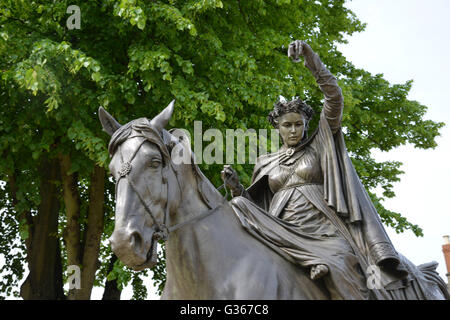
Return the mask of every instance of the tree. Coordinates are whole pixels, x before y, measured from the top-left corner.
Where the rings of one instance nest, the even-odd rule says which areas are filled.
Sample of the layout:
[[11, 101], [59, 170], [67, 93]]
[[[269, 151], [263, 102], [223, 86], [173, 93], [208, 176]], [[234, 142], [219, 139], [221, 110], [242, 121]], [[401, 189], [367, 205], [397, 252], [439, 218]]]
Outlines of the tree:
[[[88, 299], [93, 286], [105, 286], [105, 297], [119, 298], [121, 287], [132, 281], [136, 298], [146, 297], [141, 278], [147, 273], [137, 273], [124, 268], [110, 251], [107, 241], [113, 230], [114, 198], [114, 183], [108, 175], [107, 135], [101, 131], [96, 112], [101, 104], [122, 124], [139, 117], [152, 118], [175, 97], [177, 106], [170, 126], [188, 129], [193, 135], [193, 120], [201, 120], [204, 128], [214, 127], [224, 132], [226, 128], [270, 128], [265, 116], [280, 95], [287, 97], [300, 96], [319, 111], [322, 96], [308, 71], [290, 62], [286, 55], [287, 46], [294, 38], [307, 41], [337, 77], [344, 92], [345, 106], [343, 124], [348, 148], [361, 179], [369, 192], [380, 185], [384, 190], [383, 197], [394, 197], [392, 183], [399, 180], [401, 162], [377, 163], [370, 155], [374, 147], [386, 151], [409, 142], [420, 148], [432, 148], [443, 124], [422, 119], [427, 107], [406, 98], [412, 82], [392, 85], [381, 77], [356, 68], [336, 49], [336, 44], [345, 42], [344, 36], [364, 30], [364, 26], [341, 0], [302, 1], [298, 0], [264, 0], [253, 1], [187, 0], [148, 1], [140, 0], [99, 0], [80, 3], [81, 29], [68, 29], [67, 21], [73, 13], [66, 13], [71, 1], [32, 1], [10, 0], [0, 4], [0, 63], [2, 74], [0, 97], [0, 180], [4, 181], [0, 188], [1, 230], [0, 251], [7, 262], [1, 271], [4, 276], [0, 292], [18, 295], [16, 288], [27, 266], [30, 272], [20, 292], [24, 299]], [[370, 194], [384, 222], [400, 232], [410, 229], [418, 236], [422, 230], [399, 214], [383, 208], [382, 197]], [[81, 290], [63, 291], [68, 265], [81, 265]], [[219, 164], [202, 164], [201, 168], [216, 186], [221, 185]], [[249, 183], [253, 165], [236, 165], [244, 184]], [[154, 282], [161, 287], [164, 282], [164, 258], [154, 271]], [[318, 124], [315, 117], [311, 129]]]

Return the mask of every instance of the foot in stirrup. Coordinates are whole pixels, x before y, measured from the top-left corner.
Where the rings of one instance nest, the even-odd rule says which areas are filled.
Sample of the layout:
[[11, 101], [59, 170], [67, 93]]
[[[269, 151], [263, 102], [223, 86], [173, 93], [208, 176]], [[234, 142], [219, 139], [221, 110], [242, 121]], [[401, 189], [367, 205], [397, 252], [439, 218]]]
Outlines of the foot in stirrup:
[[316, 265], [311, 268], [311, 274], [310, 276], [312, 280], [316, 280], [322, 277], [328, 273], [329, 272], [329, 268], [325, 265], [321, 264], [317, 265]]

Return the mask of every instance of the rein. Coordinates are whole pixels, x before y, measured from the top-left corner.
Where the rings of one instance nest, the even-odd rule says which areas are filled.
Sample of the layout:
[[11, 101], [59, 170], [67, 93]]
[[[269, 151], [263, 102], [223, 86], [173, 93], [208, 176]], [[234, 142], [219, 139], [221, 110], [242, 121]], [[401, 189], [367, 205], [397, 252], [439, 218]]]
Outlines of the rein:
[[[120, 170], [118, 172], [119, 177], [116, 182], [115, 188], [116, 198], [117, 196], [117, 192], [118, 184], [121, 179], [126, 179], [128, 183], [137, 196], [156, 226], [156, 231], [151, 239], [167, 241], [168, 237], [170, 233], [192, 223], [197, 222], [213, 214], [226, 202], [228, 194], [226, 186], [226, 181], [219, 189], [225, 186], [226, 193], [224, 197], [224, 201], [216, 207], [205, 212], [191, 219], [184, 221], [173, 226], [167, 227], [166, 225], [169, 215], [169, 191], [167, 187], [167, 198], [165, 211], [164, 222], [160, 223], [151, 212], [147, 203], [139, 192], [138, 189], [132, 180], [128, 176], [132, 169], [131, 163], [144, 143], [149, 140], [144, 139], [139, 145], [133, 153], [132, 156], [128, 161], [124, 162], [123, 156], [120, 150], [120, 145], [118, 149], [122, 161]], [[170, 165], [173, 164], [169, 161]]]

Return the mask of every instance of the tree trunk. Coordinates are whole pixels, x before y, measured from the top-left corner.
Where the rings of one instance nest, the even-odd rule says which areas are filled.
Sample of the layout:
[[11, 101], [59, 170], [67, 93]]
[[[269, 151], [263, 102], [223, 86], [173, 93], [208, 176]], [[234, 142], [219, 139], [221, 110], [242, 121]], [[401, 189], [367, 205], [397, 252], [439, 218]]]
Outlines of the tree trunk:
[[[77, 184], [78, 182], [77, 175], [68, 173], [71, 167], [71, 160], [69, 155], [62, 155], [59, 157], [61, 170], [61, 177], [65, 207], [67, 223], [66, 229], [64, 231], [64, 238], [67, 251], [67, 266], [75, 265], [80, 267], [81, 261], [81, 231], [79, 219], [80, 217], [80, 198]], [[70, 289], [68, 295], [68, 299], [71, 300], [75, 298], [75, 289]]]
[[15, 169], [14, 172], [8, 176], [8, 184], [10, 191], [12, 200], [12, 204], [16, 213], [17, 219], [21, 224], [24, 219], [27, 226], [28, 232], [28, 236], [25, 240], [25, 247], [30, 249], [32, 237], [34, 233], [33, 228], [33, 218], [30, 210], [26, 210], [19, 212], [16, 207], [19, 203], [17, 196], [18, 189], [17, 185], [18, 173]]
[[[102, 299], [103, 300], [120, 300], [121, 292], [118, 287], [117, 283], [117, 279], [112, 279], [114, 280], [106, 280], [104, 293]], [[113, 254], [110, 261], [107, 272], [108, 274], [113, 270], [114, 264], [117, 260], [117, 255]]]
[[34, 220], [33, 232], [27, 250], [27, 256], [29, 273], [27, 278], [21, 287], [21, 296], [26, 300], [30, 299], [41, 300], [65, 299], [63, 288], [61, 257], [60, 247], [58, 237], [58, 219], [60, 206], [59, 203], [59, 188], [57, 184], [59, 180], [59, 164], [57, 160], [44, 158], [41, 162], [39, 169], [41, 177], [40, 186], [40, 192], [41, 202], [38, 209], [38, 213]]
[[75, 291], [75, 299], [80, 300], [89, 300], [94, 282], [95, 278], [95, 273], [99, 267], [99, 263], [98, 259], [100, 247], [101, 236], [103, 232], [104, 216], [103, 208], [104, 200], [105, 174], [105, 170], [103, 167], [95, 166], [91, 177], [89, 207], [85, 238], [83, 249], [83, 253], [81, 273], [81, 289]]

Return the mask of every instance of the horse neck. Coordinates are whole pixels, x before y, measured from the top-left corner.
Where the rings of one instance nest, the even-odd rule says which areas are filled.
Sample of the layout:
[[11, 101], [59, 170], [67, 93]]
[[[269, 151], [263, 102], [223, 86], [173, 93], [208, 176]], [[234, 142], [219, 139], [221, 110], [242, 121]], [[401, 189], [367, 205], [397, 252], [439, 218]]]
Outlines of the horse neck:
[[177, 171], [177, 179], [179, 191], [179, 197], [175, 212], [172, 213], [170, 219], [172, 224], [178, 224], [193, 218], [209, 209], [204, 201], [198, 191], [196, 178], [190, 166], [185, 164]]
[[[230, 205], [226, 202], [214, 204], [217, 209], [212, 214], [200, 220], [185, 225], [170, 235], [166, 247], [166, 262], [168, 279], [183, 279], [184, 283], [190, 282], [190, 286], [194, 286], [210, 273], [214, 273], [219, 268], [223, 268], [224, 256], [233, 256], [237, 259], [244, 256], [248, 253], [249, 248], [245, 249], [251, 242], [250, 237], [241, 226]], [[187, 221], [210, 210], [197, 189], [196, 185], [192, 185], [192, 177], [188, 175], [183, 177], [180, 206], [175, 214], [172, 224]]]
[[201, 299], [212, 297], [221, 290], [228, 275], [236, 272], [239, 262], [244, 261], [249, 252], [257, 250], [254, 241], [239, 224], [232, 208], [226, 203], [219, 208], [216, 212], [194, 223], [186, 225], [171, 234], [166, 244], [166, 282], [167, 296], [174, 298], [186, 299], [188, 298]]

